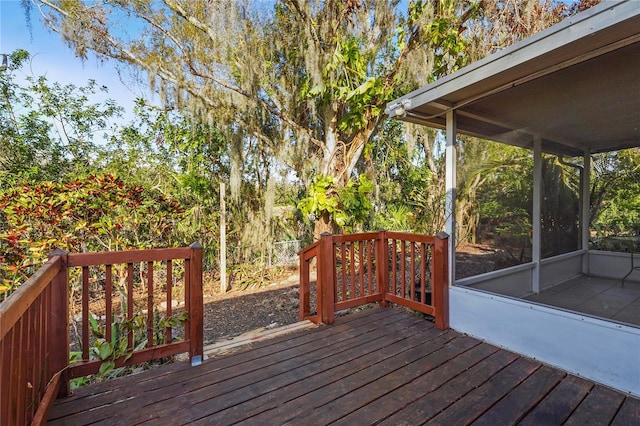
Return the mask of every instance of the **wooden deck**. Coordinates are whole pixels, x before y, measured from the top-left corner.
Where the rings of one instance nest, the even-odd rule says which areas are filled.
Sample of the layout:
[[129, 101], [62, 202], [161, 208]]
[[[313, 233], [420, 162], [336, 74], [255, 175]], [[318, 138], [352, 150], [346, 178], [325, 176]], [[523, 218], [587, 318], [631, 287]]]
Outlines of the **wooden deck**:
[[640, 401], [604, 387], [452, 331], [439, 331], [428, 321], [395, 309], [373, 308], [338, 318], [333, 325], [320, 327], [257, 343], [241, 351], [207, 360], [200, 367], [192, 367], [187, 363], [178, 363], [77, 390], [73, 396], [57, 401], [49, 416], [49, 424], [171, 424], [224, 424], [361, 425], [370, 424], [399, 425], [440, 424], [447, 425], [476, 424], [497, 425], [514, 424], [549, 425], [570, 424], [627, 425], [640, 424]]

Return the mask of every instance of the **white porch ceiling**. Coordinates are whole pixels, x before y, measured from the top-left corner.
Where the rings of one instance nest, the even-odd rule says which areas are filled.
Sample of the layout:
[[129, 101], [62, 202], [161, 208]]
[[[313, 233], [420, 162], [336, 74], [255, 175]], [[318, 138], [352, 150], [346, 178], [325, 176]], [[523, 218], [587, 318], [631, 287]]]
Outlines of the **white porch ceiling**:
[[561, 23], [411, 93], [389, 104], [386, 112], [392, 117], [437, 128], [445, 128], [445, 113], [451, 109], [457, 112], [457, 132], [523, 147], [532, 147], [534, 136], [541, 136], [544, 152], [581, 157], [586, 149], [593, 153], [640, 146], [640, 0], [608, 1], [566, 20]]

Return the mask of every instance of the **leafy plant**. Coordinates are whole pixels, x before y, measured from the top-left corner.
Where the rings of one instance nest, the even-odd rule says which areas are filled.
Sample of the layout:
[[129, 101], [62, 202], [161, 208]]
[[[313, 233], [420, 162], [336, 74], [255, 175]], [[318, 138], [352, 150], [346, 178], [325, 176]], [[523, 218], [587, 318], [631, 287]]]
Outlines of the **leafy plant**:
[[0, 232], [0, 250], [3, 254], [0, 266], [0, 290], [12, 291], [46, 261], [47, 256], [55, 247], [71, 252], [101, 251], [134, 248], [166, 247], [174, 245], [172, 234], [176, 224], [182, 217], [184, 210], [178, 202], [167, 198], [157, 192], [146, 190], [142, 187], [128, 185], [115, 176], [104, 174], [85, 177], [62, 183], [45, 182], [0, 190], [0, 214], [4, 216], [5, 226]]
[[233, 287], [239, 290], [245, 290], [249, 288], [256, 288], [272, 282], [276, 279], [280, 273], [280, 268], [265, 268], [263, 265], [245, 264], [236, 265], [232, 273], [232, 277]]
[[[76, 379], [72, 383], [72, 387], [82, 386], [91, 382], [111, 379], [130, 371], [131, 367], [124, 367], [116, 368], [116, 360], [121, 359], [125, 361], [131, 358], [134, 351], [139, 350], [147, 346], [148, 342], [147, 329], [147, 317], [141, 313], [136, 314], [128, 320], [124, 320], [122, 316], [116, 316], [111, 323], [111, 341], [106, 340], [104, 330], [107, 324], [102, 325], [98, 319], [91, 313], [89, 313], [89, 321], [90, 331], [93, 337], [89, 349], [89, 360], [102, 360], [98, 373], [91, 379], [84, 377]], [[182, 327], [189, 318], [188, 312], [183, 312], [166, 317], [161, 315], [157, 308], [153, 313], [153, 327], [154, 345], [166, 344], [166, 336], [164, 332], [167, 327]], [[82, 361], [82, 352], [75, 351], [70, 353], [70, 363]], [[128, 341], [129, 332], [133, 332], [134, 340], [134, 348], [129, 350]]]
[[338, 187], [335, 178], [327, 176], [316, 176], [309, 186], [306, 197], [297, 204], [303, 215], [319, 217], [326, 215], [339, 227], [346, 229], [360, 225], [367, 219], [372, 206], [367, 197], [373, 189], [373, 183], [362, 173], [357, 180], [350, 179], [344, 187]]

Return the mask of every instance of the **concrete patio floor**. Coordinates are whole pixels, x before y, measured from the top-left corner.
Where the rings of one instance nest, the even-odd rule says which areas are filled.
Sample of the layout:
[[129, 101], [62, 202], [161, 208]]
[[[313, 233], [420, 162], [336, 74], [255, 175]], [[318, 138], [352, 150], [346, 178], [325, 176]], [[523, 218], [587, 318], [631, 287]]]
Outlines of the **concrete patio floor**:
[[536, 294], [525, 297], [525, 300], [561, 308], [597, 317], [604, 318], [635, 326], [640, 326], [640, 283], [633, 281], [625, 281], [624, 287], [620, 279], [613, 279], [596, 277], [584, 275], [570, 280]]

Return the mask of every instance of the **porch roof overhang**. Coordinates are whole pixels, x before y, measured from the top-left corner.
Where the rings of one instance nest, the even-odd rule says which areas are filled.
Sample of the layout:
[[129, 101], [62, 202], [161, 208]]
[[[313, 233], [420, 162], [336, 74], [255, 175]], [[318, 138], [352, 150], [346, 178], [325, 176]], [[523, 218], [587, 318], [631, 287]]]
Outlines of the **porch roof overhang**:
[[608, 1], [565, 20], [561, 23], [489, 56], [435, 82], [410, 93], [388, 104], [386, 112], [390, 117], [438, 128], [445, 128], [447, 111], [456, 111], [456, 129], [460, 133], [523, 147], [532, 147], [535, 136], [542, 138], [542, 151], [560, 155], [581, 156], [586, 152], [595, 153], [640, 146], [640, 3], [636, 0]]

